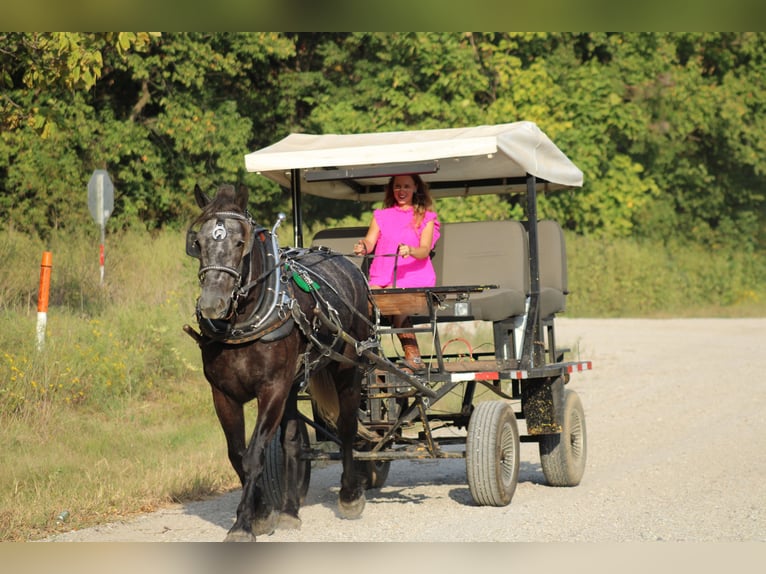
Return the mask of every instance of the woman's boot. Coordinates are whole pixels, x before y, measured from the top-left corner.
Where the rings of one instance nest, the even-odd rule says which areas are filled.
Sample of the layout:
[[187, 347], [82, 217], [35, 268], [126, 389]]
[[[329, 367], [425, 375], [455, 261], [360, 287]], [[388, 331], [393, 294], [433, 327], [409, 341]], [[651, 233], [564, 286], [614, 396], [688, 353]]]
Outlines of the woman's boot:
[[[397, 334], [403, 349], [404, 355], [403, 364], [414, 373], [421, 373], [425, 371], [425, 366], [422, 360], [417, 339], [415, 333], [404, 333]], [[394, 316], [393, 323], [396, 328], [410, 327], [413, 325], [407, 316]]]

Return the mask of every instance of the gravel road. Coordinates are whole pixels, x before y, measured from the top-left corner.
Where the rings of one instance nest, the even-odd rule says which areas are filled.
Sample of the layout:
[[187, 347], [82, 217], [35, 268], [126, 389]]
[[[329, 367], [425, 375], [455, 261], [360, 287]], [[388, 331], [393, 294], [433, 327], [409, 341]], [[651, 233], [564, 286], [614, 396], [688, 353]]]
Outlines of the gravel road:
[[[580, 486], [558, 489], [545, 485], [536, 444], [522, 444], [519, 483], [509, 507], [476, 507], [468, 491], [464, 460], [394, 462], [384, 488], [368, 492], [366, 509], [360, 520], [342, 520], [335, 511], [340, 471], [339, 463], [315, 463], [306, 504], [301, 510], [302, 529], [258, 537], [261, 542], [315, 541], [542, 542], [738, 541], [766, 542], [766, 385], [761, 378], [766, 372], [766, 319], [561, 319], [557, 320], [557, 340], [593, 362], [593, 371], [573, 375], [569, 387], [579, 394], [587, 416], [588, 464]], [[59, 534], [50, 541], [221, 541], [232, 524], [240, 492], [233, 492], [212, 500], [178, 505], [130, 520]]]

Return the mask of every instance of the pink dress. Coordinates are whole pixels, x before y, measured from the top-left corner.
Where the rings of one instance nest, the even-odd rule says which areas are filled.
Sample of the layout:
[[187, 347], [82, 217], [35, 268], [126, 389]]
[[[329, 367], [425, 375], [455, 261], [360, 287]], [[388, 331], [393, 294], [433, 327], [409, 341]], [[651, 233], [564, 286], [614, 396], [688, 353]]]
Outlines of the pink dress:
[[[430, 221], [435, 222], [431, 249], [433, 249], [440, 235], [440, 224], [435, 212], [427, 211], [417, 231], [413, 226], [413, 209], [405, 210], [397, 206], [387, 208], [375, 210], [373, 215], [380, 229], [380, 234], [375, 249], [375, 255], [370, 266], [369, 284], [384, 287], [427, 287], [434, 286], [436, 281], [435, 272], [430, 257], [423, 259], [417, 259], [411, 256], [405, 258], [398, 256], [379, 257], [383, 254], [389, 255], [396, 254], [400, 243], [415, 246], [420, 246], [420, 237], [425, 226]], [[394, 269], [396, 265], [396, 282], [394, 286]]]

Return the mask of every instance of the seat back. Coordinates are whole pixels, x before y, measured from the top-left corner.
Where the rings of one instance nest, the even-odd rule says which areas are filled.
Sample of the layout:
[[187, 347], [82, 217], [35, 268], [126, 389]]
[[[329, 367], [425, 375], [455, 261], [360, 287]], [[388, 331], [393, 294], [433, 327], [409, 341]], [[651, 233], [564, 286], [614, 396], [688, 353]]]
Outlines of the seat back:
[[565, 310], [565, 300], [568, 293], [568, 278], [565, 240], [562, 228], [555, 220], [540, 220], [538, 226], [539, 264], [541, 299], [541, 316], [546, 317]]
[[461, 285], [494, 284], [499, 287], [513, 289], [527, 294], [530, 289], [527, 236], [524, 227], [519, 221], [510, 220], [442, 224], [441, 235], [433, 261], [436, 272], [438, 285]]

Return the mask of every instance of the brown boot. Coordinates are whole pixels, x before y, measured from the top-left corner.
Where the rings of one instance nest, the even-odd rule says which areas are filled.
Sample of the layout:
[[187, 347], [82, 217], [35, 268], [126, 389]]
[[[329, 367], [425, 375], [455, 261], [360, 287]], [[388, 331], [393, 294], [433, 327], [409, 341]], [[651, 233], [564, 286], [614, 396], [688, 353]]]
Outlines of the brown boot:
[[414, 373], [421, 373], [425, 371], [425, 366], [422, 360], [416, 336], [412, 333], [399, 333], [398, 336], [403, 348], [404, 354], [403, 364]]

